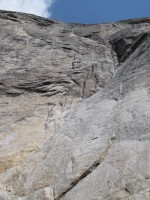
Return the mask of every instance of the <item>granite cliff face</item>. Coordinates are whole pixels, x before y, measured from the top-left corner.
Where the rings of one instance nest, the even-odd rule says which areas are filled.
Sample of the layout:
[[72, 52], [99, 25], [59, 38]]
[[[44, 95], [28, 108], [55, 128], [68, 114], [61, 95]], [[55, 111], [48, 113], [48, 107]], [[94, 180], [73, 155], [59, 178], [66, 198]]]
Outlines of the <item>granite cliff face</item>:
[[37, 16], [4, 11], [0, 11], [0, 200], [7, 200], [123, 200], [150, 200], [150, 194], [150, 18], [135, 19], [108, 24], [87, 25], [77, 24], [67, 24], [42, 18]]

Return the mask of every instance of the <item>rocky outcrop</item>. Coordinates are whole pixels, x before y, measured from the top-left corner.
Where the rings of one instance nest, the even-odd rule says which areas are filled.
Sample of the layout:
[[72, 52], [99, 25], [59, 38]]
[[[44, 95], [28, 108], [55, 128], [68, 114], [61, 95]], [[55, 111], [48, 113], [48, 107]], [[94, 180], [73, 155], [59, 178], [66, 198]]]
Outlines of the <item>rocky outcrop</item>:
[[150, 62], [150, 18], [136, 19], [117, 22], [113, 24], [95, 24], [91, 25], [77, 24], [68, 24], [39, 17], [20, 13], [1, 11], [0, 16], [0, 106], [0, 199], [5, 200], [85, 200], [115, 200], [150, 199], [150, 127], [150, 95], [149, 91], [150, 85], [150, 72], [149, 68]]

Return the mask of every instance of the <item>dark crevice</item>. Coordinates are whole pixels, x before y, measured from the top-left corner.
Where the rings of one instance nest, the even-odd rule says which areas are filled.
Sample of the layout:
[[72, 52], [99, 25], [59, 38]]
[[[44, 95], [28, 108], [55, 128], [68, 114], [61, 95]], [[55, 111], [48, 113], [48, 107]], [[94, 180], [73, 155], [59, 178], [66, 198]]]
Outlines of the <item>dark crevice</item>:
[[138, 38], [133, 44], [126, 52], [124, 55], [122, 60], [120, 61], [124, 61], [127, 60], [134, 51], [145, 41], [148, 36], [148, 33], [145, 33], [143, 34], [139, 37]]
[[137, 37], [132, 36], [134, 37], [128, 37], [126, 38], [122, 37], [118, 39], [114, 39], [110, 40], [110, 44], [111, 44], [113, 49], [116, 53], [118, 60], [120, 63], [125, 62], [136, 49], [146, 40], [149, 34], [148, 33], [144, 33], [139, 36]]
[[110, 143], [104, 152], [102, 157], [97, 160], [84, 172], [83, 173], [82, 175], [72, 182], [68, 188], [62, 193], [55, 198], [53, 199], [56, 200], [60, 200], [71, 190], [81, 181], [93, 172], [93, 170], [95, 170], [104, 160], [108, 152], [112, 145], [112, 143]]
[[80, 84], [77, 80], [72, 77], [71, 76], [71, 80], [77, 85], [80, 86]]
[[20, 93], [16, 93], [6, 92], [8, 93], [4, 95], [7, 95], [9, 97], [17, 97], [23, 94], [25, 92]]
[[129, 188], [125, 188], [125, 191], [129, 194], [131, 194], [129, 190], [127, 189]]
[[73, 74], [79, 74], [83, 73], [83, 71], [74, 71]]
[[145, 33], [141, 35], [135, 43], [131, 46], [131, 50], [132, 52], [138, 48], [147, 38], [149, 34], [147, 33]]
[[74, 52], [81, 53], [76, 50], [70, 47], [62, 47], [63, 50], [72, 51], [76, 51]]

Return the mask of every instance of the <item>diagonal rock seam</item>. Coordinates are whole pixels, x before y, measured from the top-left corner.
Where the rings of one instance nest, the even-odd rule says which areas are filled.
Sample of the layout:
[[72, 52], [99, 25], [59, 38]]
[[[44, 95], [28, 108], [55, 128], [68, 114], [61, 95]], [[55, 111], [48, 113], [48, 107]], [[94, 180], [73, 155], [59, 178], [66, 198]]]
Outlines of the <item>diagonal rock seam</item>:
[[84, 172], [75, 180], [74, 180], [66, 190], [56, 197], [54, 197], [54, 200], [60, 200], [70, 191], [81, 181], [92, 173], [96, 168], [100, 166], [105, 159], [105, 158], [107, 155], [110, 149], [114, 143], [114, 142], [113, 138], [110, 143], [107, 147], [103, 154], [103, 157], [97, 160]]

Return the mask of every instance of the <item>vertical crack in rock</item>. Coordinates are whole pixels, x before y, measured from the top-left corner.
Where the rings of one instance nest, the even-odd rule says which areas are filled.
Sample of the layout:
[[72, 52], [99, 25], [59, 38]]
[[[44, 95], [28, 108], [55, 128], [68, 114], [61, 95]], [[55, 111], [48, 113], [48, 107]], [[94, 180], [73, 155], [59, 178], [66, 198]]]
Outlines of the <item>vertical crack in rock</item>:
[[88, 69], [86, 77], [83, 83], [82, 96], [83, 99], [84, 97], [84, 95], [86, 87], [86, 83], [88, 79], [89, 74], [89, 70]]

